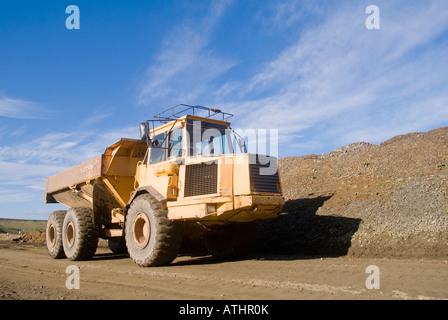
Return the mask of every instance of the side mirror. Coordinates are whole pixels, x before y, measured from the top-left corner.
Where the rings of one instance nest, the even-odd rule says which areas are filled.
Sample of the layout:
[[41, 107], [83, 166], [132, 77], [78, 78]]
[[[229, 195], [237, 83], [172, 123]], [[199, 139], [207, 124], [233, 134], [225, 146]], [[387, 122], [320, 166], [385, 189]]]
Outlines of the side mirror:
[[147, 134], [146, 131], [147, 133], [146, 127], [147, 129], [147, 124], [146, 122], [144, 123], [140, 123], [139, 127], [140, 131], [140, 139], [142, 140], [146, 138]]
[[142, 140], [146, 140], [146, 141], [149, 146], [150, 139], [151, 141], [150, 137], [149, 126], [148, 122], [143, 122], [145, 123], [140, 123], [139, 130], [140, 128], [140, 139]]

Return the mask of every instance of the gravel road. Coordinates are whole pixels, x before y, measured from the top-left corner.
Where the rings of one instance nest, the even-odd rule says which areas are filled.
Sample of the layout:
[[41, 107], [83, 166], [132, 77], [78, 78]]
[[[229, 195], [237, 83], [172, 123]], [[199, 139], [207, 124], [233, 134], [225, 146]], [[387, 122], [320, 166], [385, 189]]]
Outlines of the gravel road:
[[[0, 299], [76, 300], [81, 299], [130, 299], [245, 300], [343, 299], [448, 299], [448, 261], [443, 259], [368, 259], [348, 257], [328, 258], [312, 258], [266, 255], [252, 255], [245, 260], [228, 262], [220, 262], [207, 255], [194, 256], [181, 254], [170, 267], [144, 268], [136, 266], [127, 255], [112, 254], [105, 246], [101, 246], [92, 260], [79, 262], [65, 260], [54, 260], [49, 257], [45, 246], [0, 241]], [[79, 269], [79, 289], [67, 289], [66, 282], [74, 273], [66, 273], [67, 267], [72, 265]], [[379, 276], [368, 283], [379, 285], [379, 289], [369, 289], [366, 285], [367, 277]], [[366, 273], [366, 268], [371, 265], [377, 266], [379, 273]]]

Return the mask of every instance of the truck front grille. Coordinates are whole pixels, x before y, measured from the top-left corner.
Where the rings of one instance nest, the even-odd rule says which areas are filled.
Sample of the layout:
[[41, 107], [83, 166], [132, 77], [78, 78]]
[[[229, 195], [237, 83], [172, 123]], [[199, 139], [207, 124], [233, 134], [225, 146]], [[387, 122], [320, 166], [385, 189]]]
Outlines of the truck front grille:
[[251, 155], [249, 164], [250, 180], [251, 192], [281, 193], [280, 187], [279, 178], [277, 167], [277, 158], [267, 158], [263, 159], [263, 164], [258, 161], [256, 155]]
[[187, 197], [217, 193], [217, 171], [218, 166], [216, 163], [208, 164], [203, 163], [199, 164], [186, 165], [186, 172], [185, 191], [184, 196]]

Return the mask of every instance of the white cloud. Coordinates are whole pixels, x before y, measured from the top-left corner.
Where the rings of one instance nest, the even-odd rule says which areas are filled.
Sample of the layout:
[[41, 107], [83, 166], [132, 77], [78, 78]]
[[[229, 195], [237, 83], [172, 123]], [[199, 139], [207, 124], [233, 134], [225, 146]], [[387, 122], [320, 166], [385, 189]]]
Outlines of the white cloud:
[[107, 147], [124, 137], [131, 138], [138, 138], [138, 128], [133, 126], [132, 127], [118, 128], [102, 131], [81, 129], [76, 131], [68, 132], [50, 132], [25, 141], [15, 145], [11, 145], [0, 147], [0, 160], [12, 162], [23, 162], [29, 164], [48, 164], [68, 167], [90, 159], [104, 152]]
[[14, 129], [10, 134], [9, 132], [9, 136], [16, 137], [21, 136], [27, 132], [28, 130], [27, 126], [23, 125], [19, 127]]
[[[0, 199], [3, 207], [20, 203], [23, 207], [26, 203], [33, 204], [42, 204], [46, 177], [53, 175], [96, 156], [104, 152], [107, 147], [124, 137], [129, 138], [138, 138], [138, 128], [134, 126], [104, 131], [80, 129], [73, 132], [50, 132], [14, 145], [8, 145], [0, 147]], [[39, 214], [41, 218], [46, 217], [45, 207], [41, 206]], [[11, 213], [0, 212], [4, 217], [11, 217]], [[30, 216], [31, 211], [20, 217]]]
[[260, 22], [263, 28], [263, 32], [269, 34], [273, 34], [284, 37], [295, 30], [301, 30], [303, 25], [312, 23], [318, 19], [324, 17], [324, 14], [336, 5], [324, 0], [303, 1], [301, 0], [278, 0], [276, 1], [269, 2], [264, 6], [259, 6], [261, 7], [256, 15], [255, 20]]
[[43, 118], [44, 110], [35, 103], [33, 102], [17, 98], [8, 97], [2, 96], [4, 97], [0, 97], [0, 117], [14, 118], [25, 119], [30, 119]]
[[59, 165], [60, 166], [54, 165], [32, 164], [24, 162], [0, 161], [0, 176], [2, 176], [0, 183], [2, 193], [5, 193], [9, 189], [4, 186], [11, 186], [14, 188], [28, 188], [42, 190], [45, 182], [45, 177], [49, 176], [55, 173], [55, 171], [62, 171], [66, 167]]
[[[392, 135], [401, 133], [405, 130], [420, 130], [448, 121], [446, 85], [448, 72], [447, 46], [437, 40], [448, 28], [448, 5], [440, 0], [410, 5], [406, 2], [381, 3], [381, 30], [367, 30], [364, 24], [366, 5], [360, 4], [340, 5], [332, 11], [328, 10], [321, 23], [304, 29], [297, 41], [278, 55], [276, 59], [269, 62], [245, 84], [234, 86], [224, 84], [221, 91], [228, 102], [225, 107], [239, 115], [238, 127], [250, 127], [279, 128], [279, 134], [290, 136], [314, 127], [313, 137], [308, 136], [303, 139], [321, 139], [314, 146], [342, 144], [354, 142], [363, 139], [376, 141], [386, 134]], [[306, 140], [288, 139], [296, 145], [306, 146]], [[293, 150], [302, 154], [312, 150]], [[284, 7], [277, 14], [286, 12]]]
[[139, 89], [138, 99], [140, 104], [147, 104], [164, 99], [170, 100], [175, 104], [195, 101], [210, 89], [210, 84], [234, 66], [236, 62], [221, 57], [213, 50], [209, 46], [210, 37], [231, 1], [216, 0], [211, 2], [208, 14], [201, 20], [184, 21], [172, 29], [163, 42], [163, 49], [155, 58], [155, 63], [151, 64], [146, 71], [145, 77]]

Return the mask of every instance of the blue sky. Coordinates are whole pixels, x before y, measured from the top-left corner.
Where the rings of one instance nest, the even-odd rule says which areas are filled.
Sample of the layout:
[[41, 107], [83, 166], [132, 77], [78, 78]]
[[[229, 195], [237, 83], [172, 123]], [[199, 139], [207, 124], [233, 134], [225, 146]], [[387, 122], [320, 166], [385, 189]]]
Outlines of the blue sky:
[[[254, 0], [102, 1], [42, 1], [0, 0], [0, 217], [46, 219], [51, 211], [59, 209], [58, 205], [43, 205], [44, 178], [102, 153], [106, 147], [122, 137], [138, 137], [138, 124], [164, 109], [180, 103], [217, 107], [235, 114], [233, 128], [279, 129], [279, 157], [329, 152], [340, 146], [359, 141], [378, 143], [397, 135], [415, 131], [425, 131], [448, 124], [448, 2], [440, 0], [414, 1], [349, 0], [345, 1]], [[377, 5], [380, 10], [380, 30], [366, 29], [366, 6]], [[68, 15], [65, 10], [68, 5], [77, 5], [80, 11], [80, 30], [68, 30], [65, 25]]]

